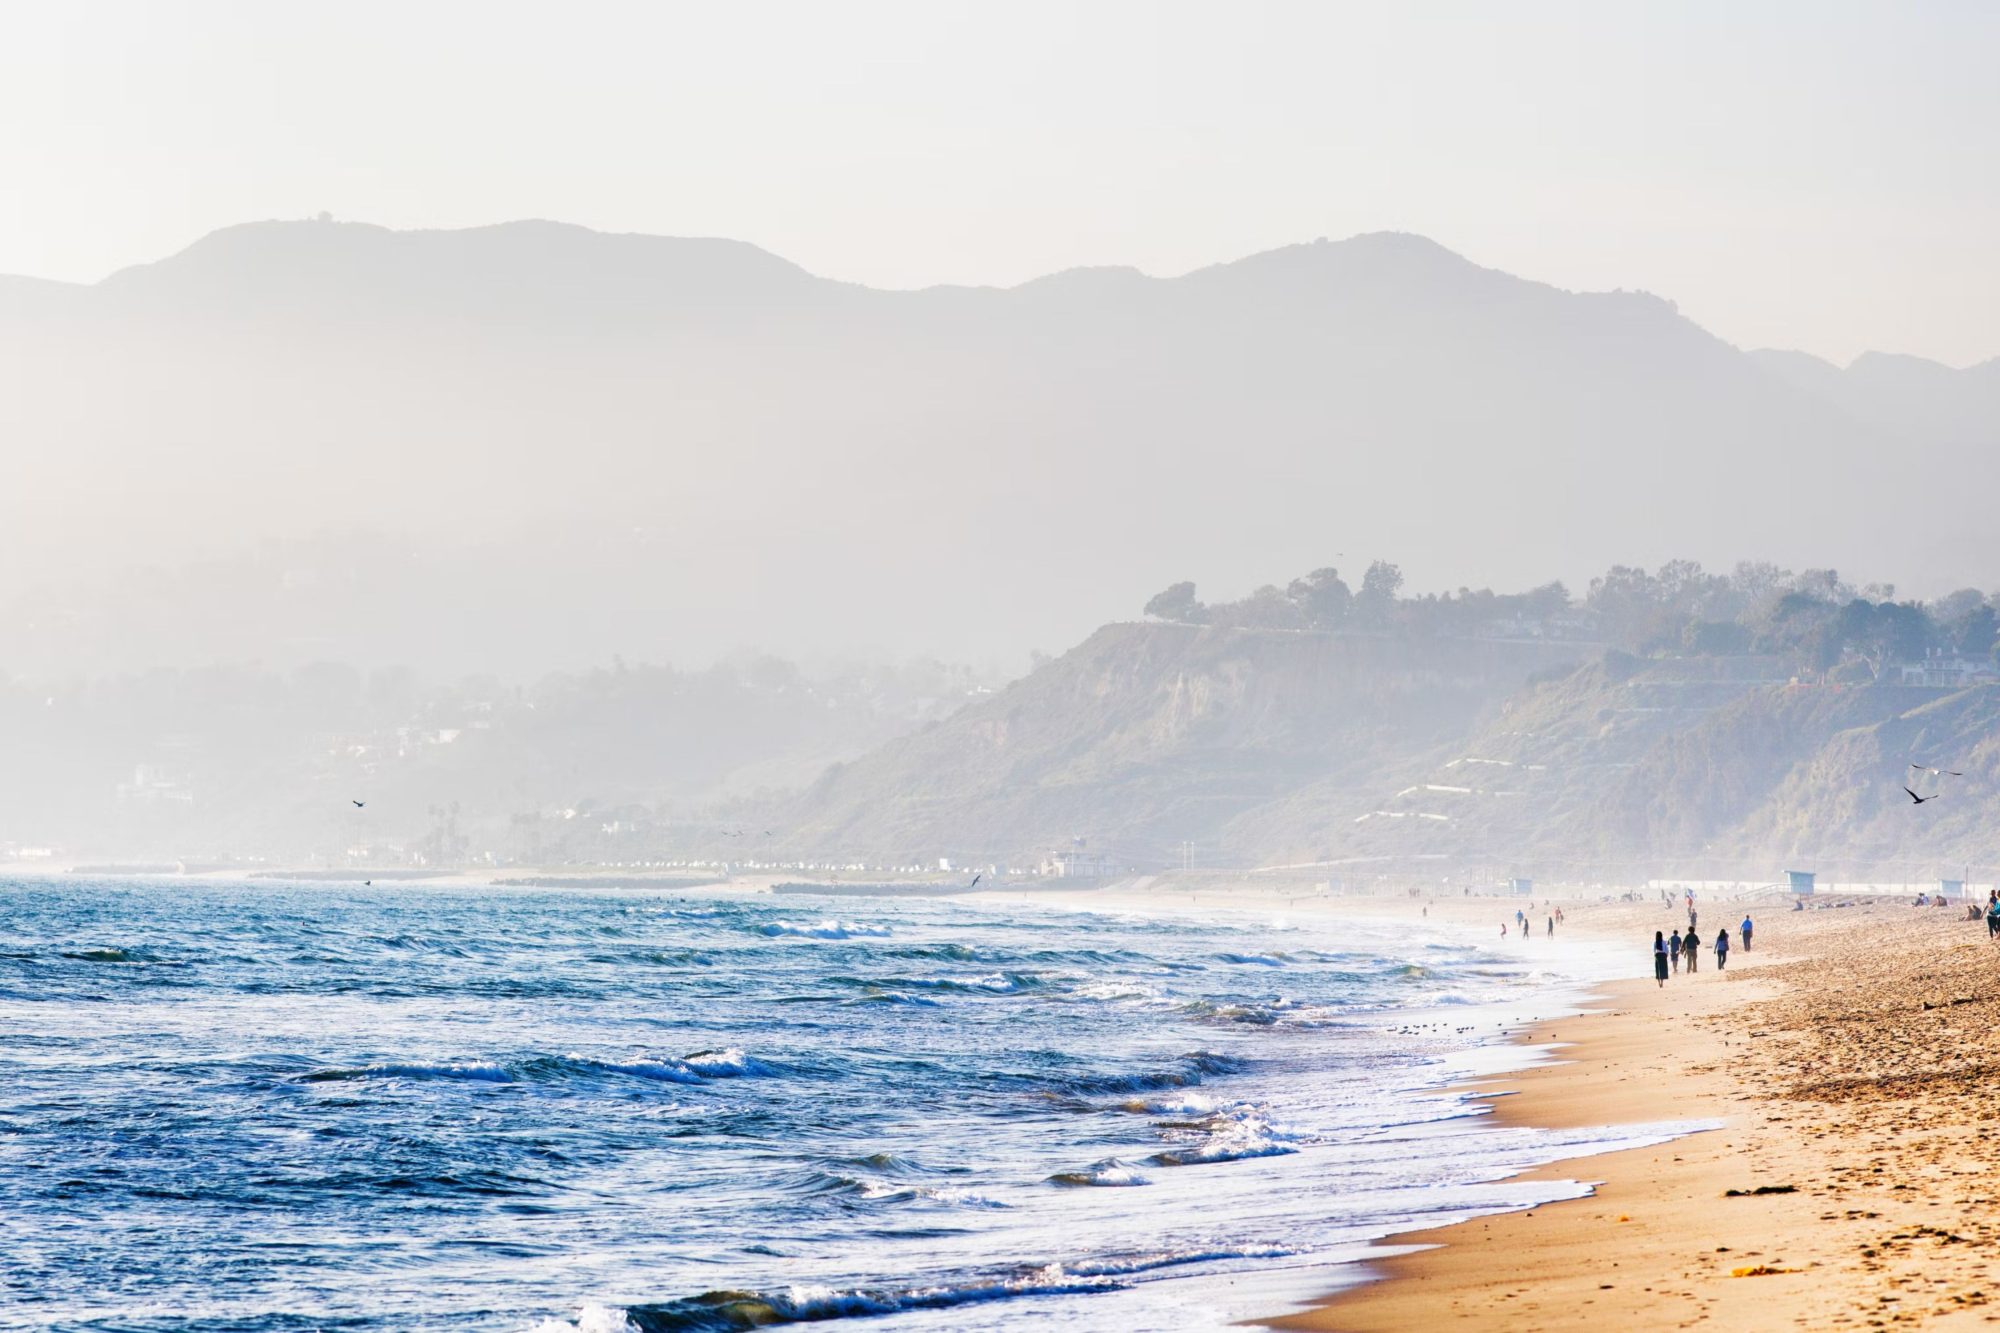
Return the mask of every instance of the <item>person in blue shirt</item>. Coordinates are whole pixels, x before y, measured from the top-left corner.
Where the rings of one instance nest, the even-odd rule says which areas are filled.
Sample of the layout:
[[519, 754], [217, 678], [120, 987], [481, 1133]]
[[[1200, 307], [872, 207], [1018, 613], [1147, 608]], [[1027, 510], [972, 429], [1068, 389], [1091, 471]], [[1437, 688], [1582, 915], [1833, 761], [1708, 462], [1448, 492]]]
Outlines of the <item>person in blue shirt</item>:
[[1741, 945], [1744, 951], [1750, 951], [1752, 946], [1753, 924], [1752, 920], [1747, 913], [1740, 926]]

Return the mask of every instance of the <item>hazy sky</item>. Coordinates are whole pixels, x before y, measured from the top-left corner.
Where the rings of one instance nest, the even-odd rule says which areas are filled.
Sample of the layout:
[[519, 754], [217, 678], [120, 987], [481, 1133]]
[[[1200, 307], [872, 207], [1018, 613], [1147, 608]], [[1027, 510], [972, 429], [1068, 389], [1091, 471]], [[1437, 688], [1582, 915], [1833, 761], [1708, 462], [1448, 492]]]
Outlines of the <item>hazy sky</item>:
[[1126, 262], [1163, 275], [1318, 235], [1396, 228], [1425, 233], [1483, 263], [1573, 288], [1645, 287], [1739, 345], [1800, 347], [1843, 361], [1868, 348], [1913, 352], [1960, 365], [2000, 355], [2000, 4], [1624, 4], [1038, 3], [378, 3], [0, 2], [0, 271], [90, 281], [232, 222], [319, 212], [402, 227], [459, 226], [538, 215], [613, 229], [749, 239], [826, 275], [877, 284], [1008, 283], [1073, 265]]

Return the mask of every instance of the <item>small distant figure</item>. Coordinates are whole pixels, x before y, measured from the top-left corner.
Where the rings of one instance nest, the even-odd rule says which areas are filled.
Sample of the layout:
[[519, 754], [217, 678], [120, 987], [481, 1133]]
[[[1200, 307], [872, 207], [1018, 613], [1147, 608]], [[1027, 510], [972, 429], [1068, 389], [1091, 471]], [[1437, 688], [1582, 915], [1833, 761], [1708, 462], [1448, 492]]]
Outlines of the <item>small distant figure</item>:
[[1929, 801], [1937, 798], [1938, 792], [1928, 797], [1920, 796], [1906, 785], [1902, 788], [1910, 797], [1914, 803], [1920, 805]]
[[1714, 946], [1716, 957], [1716, 964], [1719, 971], [1725, 969], [1730, 946], [1727, 928], [1719, 931]]
[[1508, 933], [1508, 928], [1507, 923], [1503, 921], [1500, 933], [1502, 938], [1506, 937]]
[[1663, 932], [1656, 931], [1654, 947], [1654, 964], [1657, 983], [1662, 989], [1669, 974], [1667, 947]]
[[1697, 966], [1699, 955], [1699, 937], [1691, 928], [1683, 938], [1683, 949], [1685, 957], [1686, 970], [1691, 976], [1698, 970]]
[[1552, 939], [1555, 927], [1555, 918], [1551, 915], [1547, 920], [1547, 925], [1546, 936]]
[[1689, 920], [1689, 925], [1688, 929], [1691, 934], [1697, 930], [1698, 917], [1697, 910], [1690, 905], [1688, 914]]
[[1989, 940], [2000, 934], [2000, 899], [1989, 896], [1989, 904], [1985, 915], [1989, 933]]
[[1753, 921], [1747, 913], [1739, 928], [1742, 949], [1746, 952], [1750, 951], [1752, 947], [1753, 927]]
[[351, 802], [354, 807], [358, 809], [365, 807], [365, 802], [357, 799], [352, 799]]
[[982, 878], [983, 872], [975, 874], [974, 878], [967, 887], [969, 892], [969, 890], [975, 888]]
[[1681, 934], [1677, 928], [1670, 937], [1668, 951], [1671, 960], [1673, 972], [1677, 974], [1680, 969], [1683, 946]]

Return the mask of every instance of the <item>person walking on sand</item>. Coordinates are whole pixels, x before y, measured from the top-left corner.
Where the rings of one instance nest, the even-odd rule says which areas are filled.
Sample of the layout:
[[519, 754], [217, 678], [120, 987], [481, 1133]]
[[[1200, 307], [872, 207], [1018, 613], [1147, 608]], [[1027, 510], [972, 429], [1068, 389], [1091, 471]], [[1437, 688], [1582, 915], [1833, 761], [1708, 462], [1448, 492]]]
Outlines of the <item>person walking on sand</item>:
[[1699, 938], [1691, 928], [1684, 937], [1683, 944], [1687, 972], [1692, 976], [1697, 970], [1699, 951]]
[[1714, 946], [1716, 957], [1716, 964], [1719, 971], [1725, 969], [1730, 945], [1728, 932], [1726, 928], [1719, 931]]
[[1555, 921], [1553, 916], [1549, 916], [1547, 923], [1546, 936], [1552, 939], [1555, 927]]
[[1654, 961], [1656, 980], [1659, 986], [1663, 988], [1668, 975], [1668, 959], [1666, 942], [1662, 932], [1656, 931], [1654, 950]]
[[1752, 949], [1753, 924], [1751, 917], [1747, 913], [1740, 926], [1741, 947], [1746, 953]]
[[1673, 972], [1677, 974], [1680, 968], [1683, 944], [1680, 932], [1677, 928], [1670, 938], [1668, 950]]
[[1991, 939], [2000, 934], [2000, 896], [1990, 900], [1986, 915], [1986, 921]]

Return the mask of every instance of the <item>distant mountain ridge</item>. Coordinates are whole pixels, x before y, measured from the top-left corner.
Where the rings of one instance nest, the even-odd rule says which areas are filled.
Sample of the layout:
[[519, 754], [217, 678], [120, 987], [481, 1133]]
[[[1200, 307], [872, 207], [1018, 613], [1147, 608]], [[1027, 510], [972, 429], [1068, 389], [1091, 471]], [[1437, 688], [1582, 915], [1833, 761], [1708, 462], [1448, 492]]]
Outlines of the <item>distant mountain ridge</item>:
[[[199, 658], [204, 640], [175, 628], [227, 621], [248, 587], [280, 660], [305, 651], [396, 662], [419, 640], [441, 669], [525, 672], [626, 657], [679, 661], [752, 642], [782, 650], [1000, 654], [1074, 640], [1177, 576], [1242, 590], [1265, 570], [1392, 554], [1420, 586], [1499, 585], [1679, 555], [1867, 565], [1909, 582], [2000, 581], [1988, 518], [1968, 497], [2000, 492], [2000, 415], [1986, 410], [1995, 373], [1860, 362], [1831, 376], [1795, 358], [1739, 352], [1645, 293], [1574, 293], [1481, 267], [1423, 238], [1389, 232], [1283, 248], [1165, 279], [1117, 269], [1076, 270], [1012, 287], [881, 291], [825, 279], [740, 241], [611, 235], [546, 221], [423, 233], [325, 221], [244, 224], [88, 287], [0, 281], [0, 435], [18, 443], [15, 480], [0, 500], [0, 667], [115, 670]], [[146, 643], [116, 631], [139, 568], [159, 569]], [[354, 598], [383, 550], [409, 547], [405, 572]], [[463, 581], [481, 567], [505, 571], [504, 597]]]

